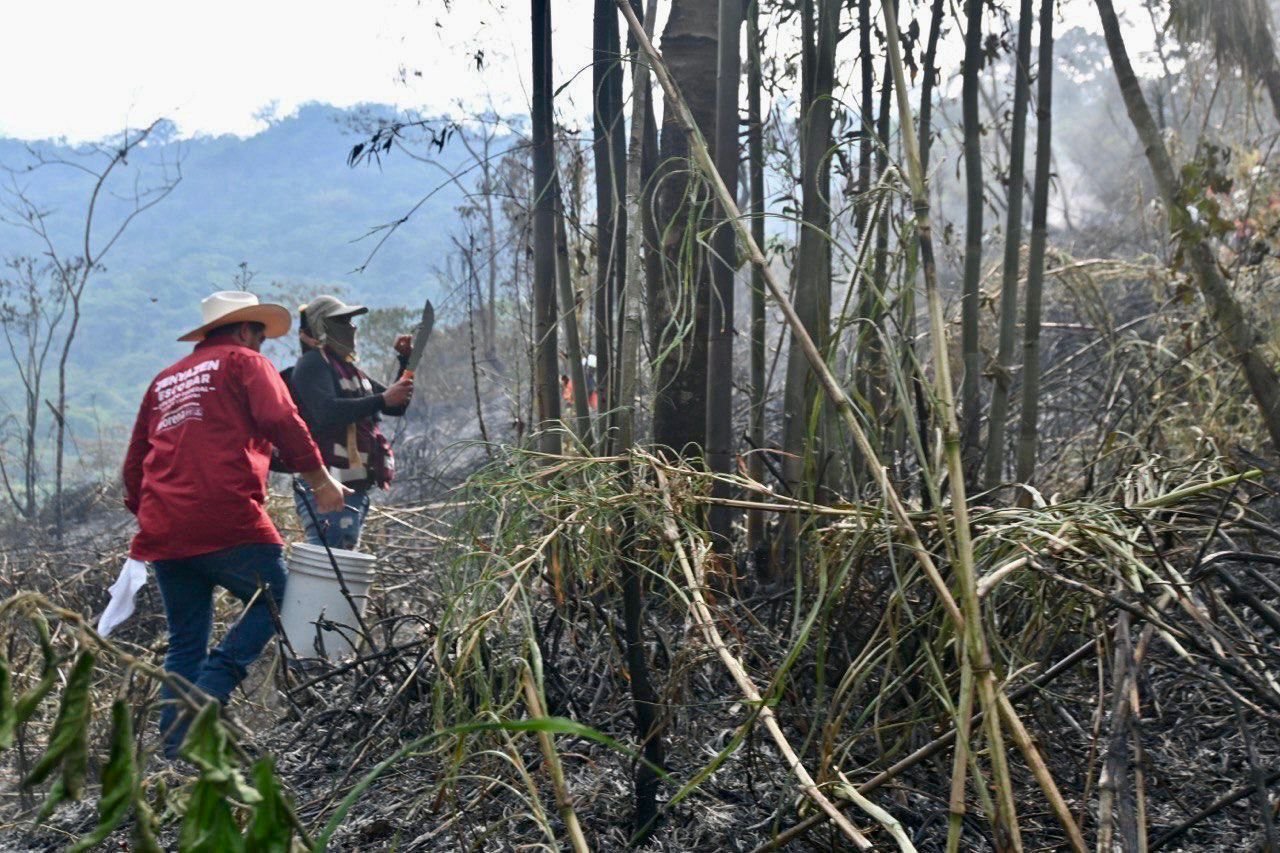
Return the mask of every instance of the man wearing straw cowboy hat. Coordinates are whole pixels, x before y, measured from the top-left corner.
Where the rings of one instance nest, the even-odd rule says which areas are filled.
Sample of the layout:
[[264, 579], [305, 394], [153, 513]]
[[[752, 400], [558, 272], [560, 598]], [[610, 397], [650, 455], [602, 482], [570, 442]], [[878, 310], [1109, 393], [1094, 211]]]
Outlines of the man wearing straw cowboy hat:
[[[152, 563], [164, 602], [170, 635], [164, 669], [181, 677], [208, 696], [225, 703], [274, 632], [270, 600], [280, 602], [286, 581], [282, 539], [265, 511], [266, 477], [274, 446], [284, 464], [308, 482], [323, 510], [341, 509], [348, 490], [331, 477], [278, 372], [260, 350], [265, 339], [286, 335], [291, 323], [290, 311], [279, 305], [261, 304], [251, 292], [221, 291], [201, 301], [202, 324], [178, 339], [197, 342], [191, 354], [159, 373], [148, 388], [138, 414], [123, 469], [125, 504], [137, 518], [139, 530], [131, 545], [131, 557]], [[208, 649], [215, 586], [223, 586], [248, 606], [212, 653]], [[176, 756], [190, 718], [181, 713], [167, 684], [160, 721], [166, 757]]]

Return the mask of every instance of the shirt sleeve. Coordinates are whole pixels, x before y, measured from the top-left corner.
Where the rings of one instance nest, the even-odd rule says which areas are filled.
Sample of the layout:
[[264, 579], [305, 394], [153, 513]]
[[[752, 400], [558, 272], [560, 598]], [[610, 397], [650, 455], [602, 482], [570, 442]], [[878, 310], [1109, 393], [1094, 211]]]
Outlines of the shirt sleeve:
[[292, 387], [307, 423], [313, 430], [334, 430], [373, 416], [383, 410], [383, 399], [380, 393], [356, 398], [340, 398], [335, 392], [332, 372], [319, 350], [310, 350], [302, 356], [295, 367], [291, 376]]
[[149, 385], [136, 418], [122, 470], [122, 477], [124, 489], [124, 504], [129, 511], [136, 515], [139, 507], [145, 459], [150, 449], [151, 389]]
[[254, 353], [251, 357], [240, 359], [241, 381], [253, 422], [263, 435], [278, 449], [280, 461], [287, 470], [297, 472], [309, 471], [323, 467], [322, 457], [292, 399], [288, 388], [269, 360], [264, 356]]

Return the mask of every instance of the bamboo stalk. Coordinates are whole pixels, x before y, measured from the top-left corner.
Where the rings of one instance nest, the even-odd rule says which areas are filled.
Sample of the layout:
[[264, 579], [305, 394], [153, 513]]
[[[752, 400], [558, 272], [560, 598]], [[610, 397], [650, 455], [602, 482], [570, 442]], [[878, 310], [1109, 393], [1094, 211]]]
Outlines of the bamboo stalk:
[[[948, 803], [948, 829], [946, 850], [950, 853], [958, 853], [963, 827], [963, 820], [967, 810], [965, 792], [967, 774], [970, 758], [969, 746], [972, 734], [974, 687], [973, 668], [964, 664], [961, 673], [961, 683], [955, 718], [957, 725]], [[965, 648], [960, 648], [959, 653], [963, 661], [966, 655]]]
[[[946, 345], [946, 328], [936, 276], [928, 197], [907, 90], [900, 49], [896, 13], [891, 2], [882, 4], [891, 67], [895, 82], [902, 139], [916, 216], [916, 236], [920, 246], [935, 365], [935, 384], [952, 501], [955, 558], [953, 566], [964, 611], [962, 668], [973, 668], [979, 700], [987, 713], [984, 719], [992, 774], [996, 790], [997, 814], [992, 816], [997, 850], [1007, 845], [1016, 851], [1022, 848], [996, 697], [998, 692], [982, 621], [965, 488], [965, 470]], [[957, 761], [956, 772], [963, 773], [963, 766]]]
[[534, 387], [539, 449], [548, 453], [559, 453], [561, 449], [561, 433], [556, 427], [561, 415], [557, 358], [557, 308], [554, 235], [554, 177], [555, 171], [552, 69], [551, 9], [550, 0], [534, 0], [531, 7], [533, 89], [532, 94], [532, 138], [533, 196], [532, 235], [534, 278]]
[[680, 536], [668, 482], [661, 469], [655, 466], [654, 470], [664, 503], [663, 535], [674, 551], [687, 583], [690, 597], [690, 613], [709, 645], [713, 648], [747, 700], [758, 709], [758, 714], [789, 768], [798, 780], [802, 792], [830, 818], [847, 838], [860, 850], [872, 850], [873, 845], [831, 802], [820, 790], [781, 729], [772, 708], [764, 700], [740, 662], [729, 650], [716, 628], [708, 606], [701, 592], [703, 581], [690, 558]]
[[585, 450], [593, 445], [591, 422], [578, 320], [578, 314], [567, 247], [567, 232], [561, 186], [557, 172], [553, 180], [555, 264], [555, 276], [558, 295], [560, 319], [563, 326], [569, 375], [571, 380], [574, 432]]
[[[641, 281], [641, 165], [644, 140], [644, 120], [650, 95], [649, 68], [642, 57], [632, 67], [632, 93], [633, 115], [626, 168], [625, 217], [634, 226], [627, 231], [623, 274], [617, 298], [623, 319], [619, 353], [618, 386], [616, 396], [617, 447], [629, 452], [635, 438], [635, 411], [640, 363], [641, 303], [636, 293]], [[636, 727], [647, 762], [637, 764], [634, 778], [636, 843], [650, 831], [657, 818], [657, 777], [653, 769], [665, 763], [657, 696], [651, 682], [643, 635], [644, 581], [635, 551], [636, 534], [635, 511], [630, 505], [624, 510], [619, 548], [619, 572], [622, 580], [626, 649]], [[618, 459], [626, 492], [632, 491], [633, 470], [630, 455]], [[651, 1], [646, 9], [645, 30], [652, 33], [656, 16], [656, 3]]]
[[[859, 792], [866, 795], [892, 781], [909, 769], [930, 758], [954, 742], [958, 732], [954, 728], [895, 763], [858, 787]], [[1009, 698], [1011, 702], [1018, 701], [1035, 691], [1043, 688], [1068, 671], [1086, 657], [1096, 644], [1092, 639], [1055, 664], [1034, 680], [1015, 691]], [[784, 847], [825, 821], [825, 814], [812, 816], [780, 833], [774, 838], [756, 847], [751, 853], [764, 853]], [[981, 716], [980, 712], [974, 717], [975, 721]], [[1280, 771], [1275, 776], [1280, 780]]]
[[[763, 122], [761, 114], [762, 64], [759, 24], [759, 0], [750, 0], [746, 16], [748, 115], [748, 166], [753, 237], [759, 245], [765, 242], [765, 228]], [[765, 288], [760, 269], [753, 266], [751, 284], [750, 359], [751, 364], [750, 435], [755, 447], [763, 447], [765, 432], [766, 360], [766, 319]], [[763, 510], [749, 510], [747, 514], [747, 543], [757, 559], [757, 572], [764, 568], [763, 577], [768, 577], [772, 570], [767, 565], [768, 554], [765, 548], [766, 530]], [[757, 482], [764, 479], [764, 462], [760, 453], [752, 453], [747, 456], [747, 474]]]
[[991, 490], [1000, 485], [1004, 474], [1006, 422], [1010, 396], [1018, 310], [1017, 300], [1024, 199], [1026, 130], [1030, 82], [1030, 65], [1033, 13], [1032, 0], [1022, 0], [1020, 6], [1015, 67], [1015, 85], [1013, 109], [1013, 123], [1011, 129], [1007, 219], [1000, 306], [998, 350], [989, 420], [989, 433], [985, 461], [985, 488]]
[[[1130, 712], [1128, 684], [1131, 677], [1136, 676], [1136, 664], [1127, 652], [1130, 624], [1129, 613], [1121, 612], [1115, 631], [1116, 638], [1114, 655], [1112, 709], [1102, 772], [1099, 781], [1097, 851], [1107, 853], [1112, 849], [1117, 824], [1116, 811], [1122, 797], [1121, 783], [1127, 769], [1127, 754], [1128, 716]], [[1121, 809], [1121, 834], [1126, 838], [1129, 834], [1125, 830], [1124, 809]]]
[[638, 45], [647, 58], [666, 96], [668, 109], [672, 110], [689, 135], [693, 160], [708, 181], [747, 251], [748, 259], [761, 270], [765, 284], [825, 391], [833, 402], [860, 451], [868, 461], [872, 473], [908, 546], [932, 584], [944, 608], [957, 627], [964, 622], [960, 609], [914, 527], [902, 502], [864, 431], [859, 424], [851, 401], [841, 388], [786, 296], [786, 292], [770, 269], [761, 249], [752, 236], [736, 203], [719, 177], [706, 145], [688, 107], [648, 36], [626, 0], [615, 0], [635, 35]]
[[1008, 697], [1001, 692], [999, 699], [1001, 713], [1009, 727], [1012, 736], [1044, 792], [1055, 815], [1066, 832], [1073, 851], [1084, 853], [1086, 846], [1081, 831], [1050, 773], [1031, 736], [1020, 719]]
[[[562, 765], [550, 734], [541, 730], [537, 735], [554, 791], [558, 810], [565, 827], [571, 845], [575, 853], [589, 853], [589, 848], [576, 815], [565, 781]], [[542, 718], [546, 716], [541, 700], [530, 669], [526, 667], [522, 674], [522, 678], [526, 701], [531, 715], [536, 718]]]
[[[1031, 237], [1029, 242], [1023, 339], [1022, 410], [1020, 414], [1015, 459], [1015, 480], [1028, 485], [1034, 478], [1038, 438], [1039, 401], [1041, 381], [1040, 348], [1041, 312], [1047, 238], [1047, 216], [1052, 160], [1052, 73], [1039, 73], [1036, 102], [1037, 136], [1033, 184]], [[1054, 0], [1041, 0], [1038, 61], [1040, 70], [1051, 68], [1053, 55], [1053, 14]]]

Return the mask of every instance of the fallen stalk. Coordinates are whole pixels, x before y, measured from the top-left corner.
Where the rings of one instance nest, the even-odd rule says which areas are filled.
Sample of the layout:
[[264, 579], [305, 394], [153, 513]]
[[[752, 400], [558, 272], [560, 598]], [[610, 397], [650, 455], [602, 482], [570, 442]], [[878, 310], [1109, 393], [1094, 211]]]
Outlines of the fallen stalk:
[[[1149, 848], [1153, 852], [1159, 850], [1177, 840], [1201, 822], [1254, 793], [1257, 785], [1252, 781], [1230, 792], [1194, 814], [1178, 825], [1167, 831], [1155, 839]], [[1272, 770], [1261, 779], [1263, 785], [1270, 786], [1280, 781], [1280, 770]]]
[[[958, 732], [954, 728], [905, 757], [856, 788], [859, 793], [867, 795], [895, 780], [903, 773], [945, 749], [953, 743]], [[1091, 640], [1071, 653], [1031, 682], [1009, 694], [1009, 702], [1017, 702], [1034, 692], [1046, 686], [1068, 671], [1095, 649], [1096, 643]], [[782, 848], [825, 822], [828, 817], [824, 814], [816, 814], [779, 833], [776, 837], [754, 849], [751, 853], [765, 853]], [[974, 715], [971, 723], [977, 723], [983, 715], [981, 711]]]
[[675, 553], [686, 580], [690, 597], [690, 612], [709, 645], [713, 648], [747, 700], [758, 710], [758, 714], [793, 774], [797, 777], [802, 791], [842, 832], [859, 850], [872, 850], [873, 845], [835, 806], [819, 788], [780, 728], [772, 708], [765, 703], [754, 684], [738, 660], [728, 649], [718, 631], [701, 591], [701, 580], [685, 548], [675, 521], [675, 510], [666, 478], [660, 469], [654, 468], [665, 509], [663, 521], [663, 535]]
[[[978, 582], [978, 596], [983, 599], [1000, 583], [1017, 570], [1030, 566], [1037, 556], [1055, 556], [1072, 547], [1073, 543], [1068, 537], [1070, 529], [1079, 526], [1077, 522], [1065, 522], [1054, 535], [1054, 541], [1047, 547], [1004, 563], [984, 575]], [[1184, 500], [1217, 489], [1260, 478], [1263, 472], [1258, 468], [1205, 483], [1182, 487], [1166, 494], [1126, 507], [1131, 510], [1142, 510], [1167, 508]]]

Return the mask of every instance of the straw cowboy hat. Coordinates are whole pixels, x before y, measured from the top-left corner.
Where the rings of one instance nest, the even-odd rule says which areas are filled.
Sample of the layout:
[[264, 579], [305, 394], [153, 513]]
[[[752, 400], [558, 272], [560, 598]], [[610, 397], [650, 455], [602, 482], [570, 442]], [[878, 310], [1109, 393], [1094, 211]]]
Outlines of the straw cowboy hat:
[[291, 325], [291, 314], [283, 305], [260, 303], [258, 297], [252, 293], [237, 291], [219, 291], [203, 299], [201, 305], [203, 324], [178, 338], [179, 341], [201, 341], [212, 328], [232, 323], [245, 322], [262, 323], [266, 328], [266, 338], [274, 338], [286, 335]]

